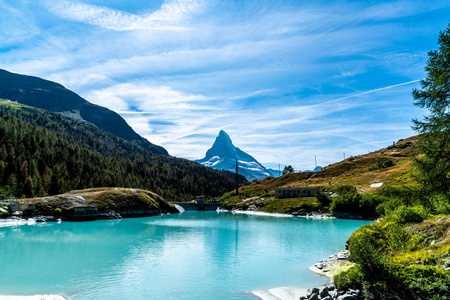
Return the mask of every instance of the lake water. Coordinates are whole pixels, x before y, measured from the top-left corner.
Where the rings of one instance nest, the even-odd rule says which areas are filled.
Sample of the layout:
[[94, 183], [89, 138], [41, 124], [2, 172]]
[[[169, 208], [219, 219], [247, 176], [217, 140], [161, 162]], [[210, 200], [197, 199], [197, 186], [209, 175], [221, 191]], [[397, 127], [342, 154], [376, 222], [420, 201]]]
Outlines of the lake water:
[[185, 213], [143, 218], [81, 222], [51, 223], [0, 228], [0, 295], [59, 294], [71, 299], [257, 299], [250, 291], [284, 286], [301, 287], [317, 286], [330, 281], [307, 269], [319, 260], [344, 249], [345, 242], [354, 230], [369, 222], [352, 220], [293, 218], [210, 212], [183, 212]]

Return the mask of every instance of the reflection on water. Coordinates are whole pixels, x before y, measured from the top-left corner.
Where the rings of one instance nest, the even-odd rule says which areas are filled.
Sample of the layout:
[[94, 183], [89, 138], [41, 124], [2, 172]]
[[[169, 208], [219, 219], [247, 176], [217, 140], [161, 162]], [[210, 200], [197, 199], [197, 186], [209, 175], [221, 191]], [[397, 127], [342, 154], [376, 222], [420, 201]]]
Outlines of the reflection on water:
[[278, 218], [263, 216], [235, 215], [229, 213], [203, 212], [186, 212], [157, 217], [85, 222], [70, 222], [27, 225], [11, 228], [0, 228], [0, 294], [29, 294], [60, 293], [71, 299], [210, 299], [214, 298], [235, 299], [254, 299], [248, 291], [283, 286], [306, 287], [321, 284], [327, 280], [309, 271], [308, 267], [317, 261], [343, 249], [346, 240], [355, 229], [368, 222], [349, 220], [291, 218]]

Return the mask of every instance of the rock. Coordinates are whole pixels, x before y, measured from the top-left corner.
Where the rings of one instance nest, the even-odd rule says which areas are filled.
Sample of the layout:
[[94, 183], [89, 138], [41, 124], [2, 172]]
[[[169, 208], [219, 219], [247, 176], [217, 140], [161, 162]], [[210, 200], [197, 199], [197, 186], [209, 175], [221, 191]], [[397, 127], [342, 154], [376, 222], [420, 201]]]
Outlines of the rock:
[[334, 299], [330, 296], [326, 296], [326, 297], [320, 299], [323, 300], [332, 300]]
[[319, 289], [317, 288], [311, 288], [313, 289], [308, 289], [307, 292], [306, 297], [309, 298], [313, 295], [311, 294], [317, 294], [319, 293]]
[[317, 293], [313, 293], [309, 298], [309, 300], [315, 300], [319, 299], [319, 294]]
[[332, 291], [335, 290], [335, 285], [333, 283], [329, 283], [325, 285], [328, 291]]
[[338, 296], [338, 294], [336, 290], [331, 290], [333, 291], [329, 291], [329, 295], [334, 299], [336, 299]]
[[340, 296], [336, 299], [339, 300], [358, 300], [358, 296], [356, 295], [345, 294]]
[[360, 291], [356, 289], [357, 290], [353, 289], [349, 289], [349, 293], [352, 295], [359, 295], [360, 293]]
[[299, 300], [307, 300], [309, 299], [305, 296], [300, 296]]
[[318, 263], [314, 265], [316, 266], [316, 267], [321, 270], [325, 267], [324, 266], [322, 263]]
[[321, 299], [326, 297], [330, 295], [329, 294], [328, 290], [326, 286], [324, 286], [320, 288], [319, 291], [319, 295]]
[[344, 251], [337, 253], [337, 259], [342, 260], [348, 259], [350, 252], [348, 250], [344, 250]]

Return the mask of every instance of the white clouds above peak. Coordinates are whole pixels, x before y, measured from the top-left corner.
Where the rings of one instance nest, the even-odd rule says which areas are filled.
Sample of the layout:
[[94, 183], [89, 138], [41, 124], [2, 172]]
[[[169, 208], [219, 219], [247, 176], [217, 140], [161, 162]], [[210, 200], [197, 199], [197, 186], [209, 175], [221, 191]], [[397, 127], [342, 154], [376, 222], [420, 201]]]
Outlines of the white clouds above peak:
[[225, 128], [236, 145], [268, 165], [291, 164], [299, 169], [311, 168], [311, 159], [315, 154], [323, 166], [341, 159], [343, 152], [354, 155], [377, 149], [412, 134], [411, 119], [422, 114], [412, 103], [411, 90], [423, 76], [428, 51], [435, 48], [438, 32], [447, 26], [450, 5], [444, 1], [370, 1], [224, 0], [170, 0], [153, 2], [137, 1], [70, 0], [0, 1], [0, 15], [3, 42], [0, 46], [0, 65], [9, 71], [38, 76], [59, 82], [92, 102], [118, 111], [137, 132], [155, 143], [163, 145], [172, 155], [195, 159], [202, 157], [220, 130]]

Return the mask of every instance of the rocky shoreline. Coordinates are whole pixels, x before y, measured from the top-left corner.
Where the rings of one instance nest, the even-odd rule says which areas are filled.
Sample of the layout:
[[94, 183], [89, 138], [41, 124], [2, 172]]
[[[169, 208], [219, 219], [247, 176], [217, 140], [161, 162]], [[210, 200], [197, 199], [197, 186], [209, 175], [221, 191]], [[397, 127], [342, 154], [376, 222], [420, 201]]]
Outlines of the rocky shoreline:
[[345, 250], [338, 253], [331, 255], [326, 259], [320, 261], [315, 264], [308, 269], [320, 275], [331, 277], [344, 270], [351, 268], [354, 265], [347, 260], [350, 254], [349, 250]]
[[330, 283], [318, 288], [308, 289], [306, 296], [301, 296], [298, 300], [361, 300], [365, 299], [360, 290], [355, 290], [351, 289], [347, 290], [337, 290], [333, 283]]
[[[341, 290], [337, 290], [333, 283], [329, 283], [319, 287], [308, 289], [306, 296], [301, 296], [298, 300], [361, 300], [365, 299], [361, 291], [356, 289]], [[320, 275], [326, 276], [331, 278], [342, 271], [346, 270], [353, 267], [353, 263], [349, 262], [348, 258], [350, 253], [347, 249], [338, 253], [332, 255], [325, 259], [318, 262], [309, 268], [312, 271]]]

